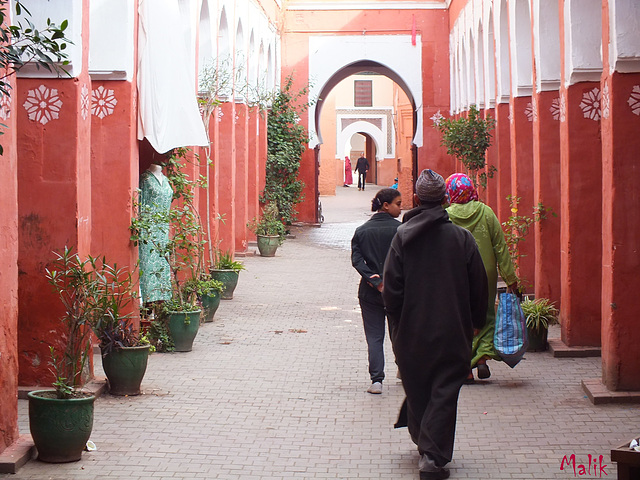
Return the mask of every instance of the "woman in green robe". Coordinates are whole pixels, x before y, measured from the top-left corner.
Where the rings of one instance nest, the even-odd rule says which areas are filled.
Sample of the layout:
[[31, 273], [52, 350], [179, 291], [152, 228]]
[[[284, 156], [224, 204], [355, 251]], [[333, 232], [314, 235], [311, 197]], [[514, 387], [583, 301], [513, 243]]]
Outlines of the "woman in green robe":
[[[472, 345], [472, 354], [471, 369], [477, 367], [478, 378], [483, 379], [490, 377], [490, 371], [486, 361], [489, 359], [500, 360], [493, 343], [495, 324], [495, 304], [497, 289], [498, 269], [501, 276], [508, 286], [508, 291], [516, 291], [518, 281], [500, 223], [492, 209], [487, 205], [479, 201], [477, 192], [470, 178], [466, 174], [457, 173], [450, 176], [446, 181], [446, 187], [450, 205], [447, 210], [450, 219], [453, 223], [470, 231], [475, 239], [483, 261], [488, 278], [489, 292], [486, 324], [481, 330], [475, 333]], [[473, 373], [470, 371], [468, 380], [473, 382]]]

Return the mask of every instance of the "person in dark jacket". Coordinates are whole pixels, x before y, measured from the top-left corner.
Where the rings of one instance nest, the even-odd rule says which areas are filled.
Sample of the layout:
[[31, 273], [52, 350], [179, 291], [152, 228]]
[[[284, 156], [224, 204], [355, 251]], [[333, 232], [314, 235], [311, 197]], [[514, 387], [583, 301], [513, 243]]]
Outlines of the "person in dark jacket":
[[388, 319], [393, 349], [405, 392], [406, 398], [396, 427], [408, 426], [410, 434], [420, 453], [419, 467], [421, 480], [449, 478], [449, 470], [444, 466], [452, 460], [459, 391], [468, 374], [474, 330], [482, 328], [486, 318], [488, 292], [486, 272], [474, 238], [468, 231], [451, 223], [442, 205], [445, 198], [445, 182], [441, 176], [431, 170], [424, 170], [416, 182], [416, 194], [420, 205], [407, 213], [392, 242], [383, 271], [384, 287], [382, 294]]
[[377, 212], [365, 223], [357, 228], [352, 239], [352, 253], [351, 258], [353, 267], [358, 271], [361, 277], [358, 293], [368, 350], [369, 371], [371, 382], [368, 392], [374, 394], [381, 394], [384, 377], [384, 353], [383, 348], [385, 333], [385, 312], [381, 294], [383, 286], [383, 266], [392, 240], [400, 223], [396, 219], [401, 213], [401, 197], [400, 192], [394, 189], [386, 188], [379, 191], [372, 201], [372, 211]]
[[364, 191], [365, 189], [366, 175], [370, 167], [368, 160], [364, 156], [364, 152], [357, 160], [355, 170], [358, 174], [358, 189]]

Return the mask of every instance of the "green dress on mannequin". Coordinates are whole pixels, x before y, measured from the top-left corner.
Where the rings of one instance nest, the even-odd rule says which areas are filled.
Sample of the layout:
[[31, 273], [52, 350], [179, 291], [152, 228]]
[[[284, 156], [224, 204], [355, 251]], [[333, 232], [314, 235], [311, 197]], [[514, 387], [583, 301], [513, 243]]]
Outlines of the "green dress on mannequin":
[[151, 220], [150, 227], [141, 232], [141, 238], [146, 241], [139, 242], [140, 274], [140, 286], [143, 303], [152, 302], [171, 299], [171, 281], [169, 264], [159, 251], [165, 247], [169, 240], [169, 222], [164, 220], [164, 214], [169, 211], [173, 197], [173, 191], [168, 180], [163, 174], [160, 166], [154, 164], [140, 176], [140, 213], [142, 217], [147, 216]]

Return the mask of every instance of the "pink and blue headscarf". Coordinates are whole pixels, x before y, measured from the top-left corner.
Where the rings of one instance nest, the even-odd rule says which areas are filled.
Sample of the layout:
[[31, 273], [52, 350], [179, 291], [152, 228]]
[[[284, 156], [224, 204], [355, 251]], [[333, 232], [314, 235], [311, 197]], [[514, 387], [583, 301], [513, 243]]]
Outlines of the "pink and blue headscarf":
[[478, 196], [477, 191], [470, 177], [462, 173], [455, 173], [448, 177], [446, 181], [446, 189], [450, 203], [464, 204], [474, 200], [478, 200]]

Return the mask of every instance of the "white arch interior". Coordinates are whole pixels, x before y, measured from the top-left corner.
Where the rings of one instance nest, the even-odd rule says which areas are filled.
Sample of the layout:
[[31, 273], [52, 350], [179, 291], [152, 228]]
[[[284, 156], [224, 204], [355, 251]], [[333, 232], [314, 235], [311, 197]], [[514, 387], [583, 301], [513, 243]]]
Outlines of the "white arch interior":
[[235, 50], [234, 73], [235, 71], [234, 80], [235, 94], [237, 101], [243, 101], [247, 94], [247, 58], [245, 52], [244, 37], [242, 25], [242, 21], [238, 20], [235, 39]]
[[495, 56], [496, 54], [494, 46], [494, 26], [493, 11], [491, 11], [489, 15], [489, 20], [487, 23], [488, 27], [487, 36], [486, 49], [487, 53], [486, 57], [487, 61], [486, 89], [487, 107], [495, 107], [496, 80], [495, 67]]
[[267, 52], [267, 63], [266, 67], [267, 89], [268, 91], [272, 91], [275, 85], [274, 78], [275, 73], [274, 70], [273, 59], [271, 45], [269, 45]]
[[565, 82], [566, 86], [583, 81], [600, 81], [602, 70], [601, 44], [602, 40], [601, 15], [602, 0], [565, 0], [564, 7], [565, 41]]
[[477, 56], [476, 63], [477, 61], [476, 73], [477, 71], [476, 80], [476, 92], [478, 107], [480, 108], [484, 108], [486, 104], [485, 95], [485, 57], [484, 36], [481, 22], [478, 27], [477, 42]]
[[468, 76], [467, 83], [469, 91], [469, 105], [477, 104], [476, 91], [476, 72], [475, 68], [476, 58], [475, 39], [470, 31], [468, 35], [469, 41], [469, 51], [470, 53], [468, 59]]
[[[368, 60], [374, 61], [389, 68], [401, 77], [409, 89], [416, 105], [417, 115], [416, 133], [413, 142], [418, 147], [422, 146], [423, 139], [422, 134], [423, 117], [422, 102], [422, 74], [421, 49], [412, 47], [410, 35], [357, 35], [355, 36], [310, 36], [309, 41], [309, 77], [312, 83], [309, 94], [310, 99], [317, 101], [319, 94], [335, 73], [347, 66], [359, 61]], [[315, 104], [309, 108], [309, 117], [310, 149], [319, 144], [315, 122], [316, 108]], [[420, 45], [421, 41], [419, 37], [416, 44]]]
[[531, 19], [529, 7], [529, 0], [513, 0], [509, 3], [510, 7], [510, 28], [511, 72], [511, 91], [513, 96], [527, 96], [532, 94], [532, 68]]
[[496, 103], [505, 103], [509, 101], [510, 93], [510, 74], [509, 51], [509, 30], [508, 5], [506, 0], [501, 0], [500, 4], [500, 8], [497, 13], [499, 24], [498, 36], [496, 40], [496, 45], [497, 75], [498, 79], [497, 84], [497, 94]]
[[536, 88], [538, 92], [543, 91], [550, 91], [557, 90], [560, 86], [561, 67], [560, 64], [560, 50], [558, 46], [560, 42], [559, 17], [559, 11], [558, 6], [543, 0], [534, 0], [533, 5], [533, 23], [536, 81]]
[[462, 110], [467, 110], [470, 104], [469, 97], [469, 90], [468, 67], [467, 69], [468, 62], [466, 52], [466, 46], [463, 41], [461, 44], [462, 51], [461, 60], [462, 98], [462, 105], [461, 103]]
[[362, 133], [368, 134], [374, 141], [376, 148], [376, 155], [379, 156], [385, 151], [384, 149], [386, 134], [369, 122], [359, 121], [350, 125], [339, 133], [336, 143], [337, 145], [337, 152], [343, 152], [348, 144], [350, 146], [351, 137], [355, 134]]
[[636, 0], [609, 0], [610, 46], [610, 63], [611, 71], [616, 71], [624, 73], [631, 73], [640, 72], [640, 3]]

